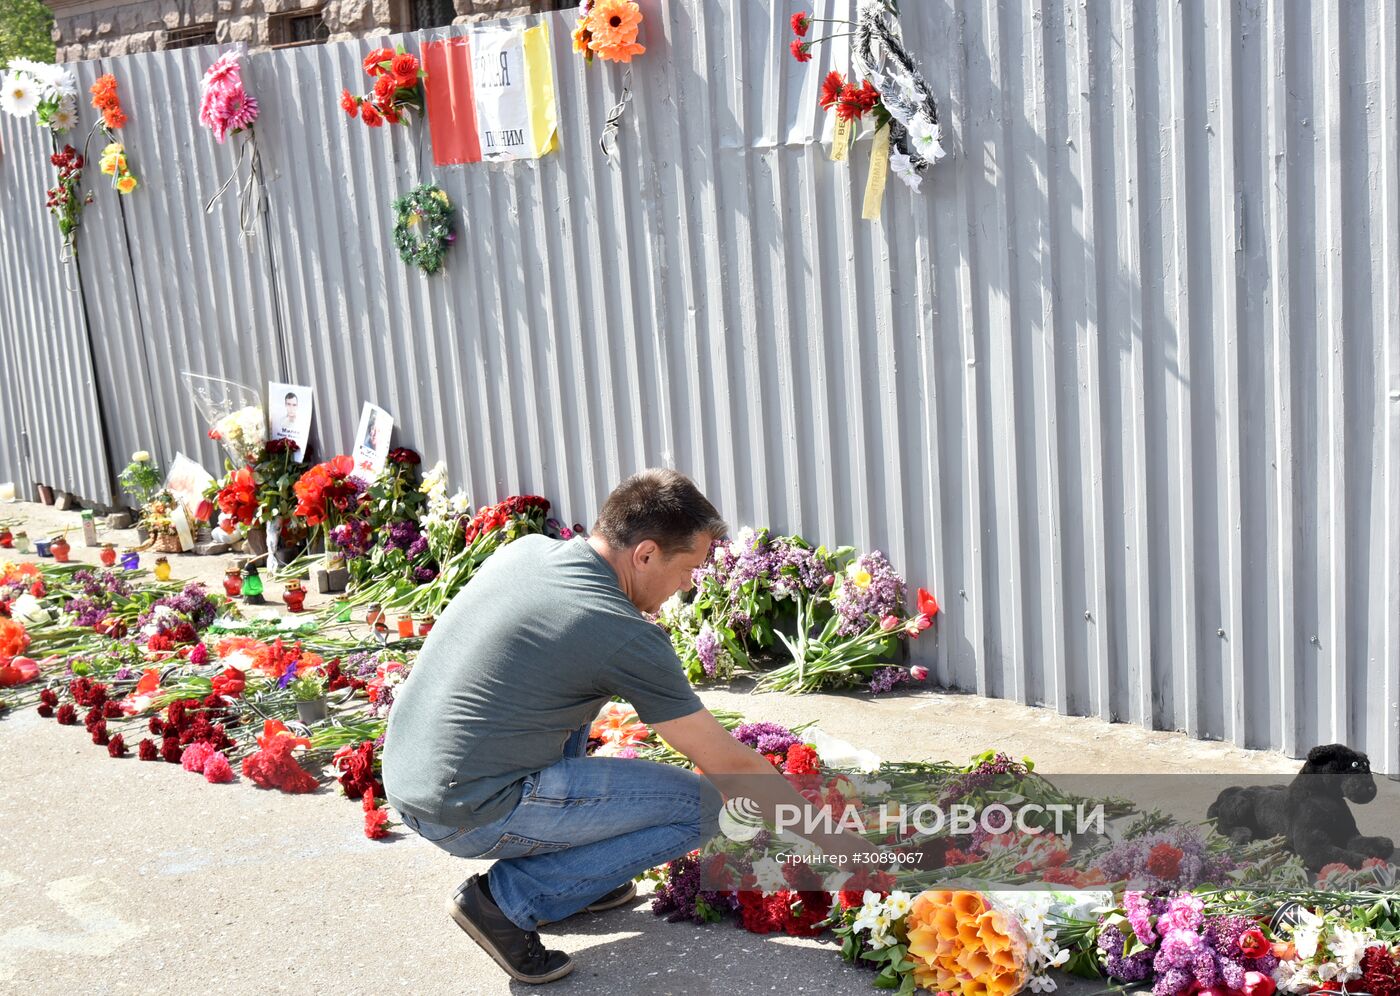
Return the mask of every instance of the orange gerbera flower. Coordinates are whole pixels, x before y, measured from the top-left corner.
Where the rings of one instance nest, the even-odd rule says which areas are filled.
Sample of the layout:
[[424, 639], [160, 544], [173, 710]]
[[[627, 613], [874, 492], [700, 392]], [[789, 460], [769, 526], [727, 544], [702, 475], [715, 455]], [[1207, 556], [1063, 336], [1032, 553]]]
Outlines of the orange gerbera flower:
[[0, 577], [0, 583], [11, 584], [23, 579], [36, 579], [40, 577], [40, 572], [37, 566], [31, 563], [17, 562], [6, 563], [3, 573]]
[[597, 0], [587, 18], [587, 29], [591, 35], [589, 46], [603, 60], [630, 63], [632, 56], [644, 54], [645, 48], [637, 43], [638, 30], [642, 21], [642, 14], [635, 0]]

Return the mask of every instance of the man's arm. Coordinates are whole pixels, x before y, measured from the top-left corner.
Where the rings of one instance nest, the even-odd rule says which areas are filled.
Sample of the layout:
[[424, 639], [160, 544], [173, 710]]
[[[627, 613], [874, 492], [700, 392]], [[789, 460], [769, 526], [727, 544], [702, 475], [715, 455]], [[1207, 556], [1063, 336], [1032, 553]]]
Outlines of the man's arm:
[[[655, 725], [655, 732], [673, 748], [689, 758], [726, 798], [745, 797], [753, 799], [758, 805], [766, 822], [776, 825], [778, 805], [797, 807], [798, 812], [806, 813], [810, 803], [797, 792], [766, 758], [733, 737], [706, 708], [687, 716]], [[868, 855], [879, 849], [859, 836], [848, 832], [824, 833], [805, 833], [800, 825], [791, 829], [829, 854]]]

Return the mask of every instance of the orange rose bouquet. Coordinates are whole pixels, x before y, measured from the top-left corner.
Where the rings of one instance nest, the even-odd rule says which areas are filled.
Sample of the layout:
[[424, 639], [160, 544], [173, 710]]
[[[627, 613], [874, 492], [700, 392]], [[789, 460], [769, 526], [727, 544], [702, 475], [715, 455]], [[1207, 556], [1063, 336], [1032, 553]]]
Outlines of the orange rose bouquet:
[[426, 76], [417, 57], [400, 48], [396, 51], [385, 48], [372, 50], [363, 62], [364, 71], [373, 81], [371, 92], [356, 97], [347, 87], [341, 91], [340, 106], [352, 118], [358, 118], [368, 127], [381, 127], [385, 122], [391, 125], [408, 123], [413, 112], [424, 113], [424, 95], [422, 81]]

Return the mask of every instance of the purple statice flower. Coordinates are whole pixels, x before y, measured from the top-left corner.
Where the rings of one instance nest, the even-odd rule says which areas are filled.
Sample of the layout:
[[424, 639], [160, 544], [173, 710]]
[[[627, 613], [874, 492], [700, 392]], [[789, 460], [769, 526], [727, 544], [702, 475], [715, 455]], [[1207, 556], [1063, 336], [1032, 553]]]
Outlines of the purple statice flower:
[[73, 615], [74, 625], [87, 628], [91, 628], [97, 625], [107, 614], [107, 606], [102, 602], [92, 598], [80, 597], [72, 600], [66, 605], [66, 610]]
[[999, 778], [1009, 775], [1019, 780], [1027, 774], [1026, 767], [1003, 753], [997, 753], [993, 758], [980, 763], [971, 771], [959, 776], [950, 783], [941, 796], [940, 804], [945, 804], [962, 799], [974, 792], [990, 785]]
[[801, 738], [788, 729], [778, 724], [769, 722], [758, 722], [739, 725], [733, 732], [733, 737], [762, 754], [783, 754], [793, 745], [801, 742]]
[[428, 550], [428, 540], [426, 536], [420, 535], [407, 547], [406, 556], [411, 562], [416, 559]]
[[1254, 920], [1245, 916], [1234, 915], [1230, 916], [1213, 916], [1206, 919], [1205, 932], [1206, 943], [1215, 956], [1221, 979], [1227, 987], [1238, 990], [1243, 988], [1245, 972], [1257, 971], [1270, 976], [1278, 966], [1278, 960], [1270, 951], [1257, 958], [1245, 957], [1239, 947], [1240, 938], [1248, 931], [1258, 925]]
[[425, 565], [413, 568], [413, 577], [415, 582], [419, 584], [426, 584], [435, 580], [439, 573], [436, 567], [429, 565]]
[[389, 550], [402, 549], [407, 551], [420, 537], [420, 532], [416, 523], [411, 520], [400, 520], [390, 524], [387, 531], [387, 536], [384, 542], [384, 549]]
[[[837, 631], [841, 636], [854, 636], [863, 632], [886, 615], [898, 613], [902, 604], [905, 585], [903, 580], [893, 569], [882, 553], [875, 551], [858, 559], [846, 573], [835, 601], [836, 612], [844, 619]], [[863, 584], [858, 582], [865, 574], [869, 574], [869, 583]]]
[[1125, 982], [1142, 982], [1151, 974], [1153, 957], [1151, 949], [1140, 949], [1130, 956], [1124, 958], [1123, 951], [1126, 940], [1119, 926], [1114, 924], [1102, 926], [1098, 939], [1098, 946], [1105, 973], [1111, 978]]
[[374, 534], [368, 523], [360, 520], [352, 520], [335, 527], [331, 532], [331, 543], [349, 559], [359, 559], [366, 555], [373, 544]]
[[1154, 996], [1182, 996], [1190, 989], [1193, 978], [1189, 970], [1182, 968], [1171, 968], [1159, 973], [1153, 986]]
[[199, 632], [212, 624], [217, 614], [216, 606], [207, 595], [204, 586], [198, 583], [190, 582], [179, 595], [167, 596], [156, 601], [147, 612], [140, 617], [137, 625], [138, 629], [143, 629], [155, 620], [158, 608], [166, 607], [177, 613], [192, 625]]
[[342, 673], [363, 680], [367, 680], [376, 674], [378, 666], [378, 655], [374, 652], [367, 651], [353, 654], [347, 657], [342, 664]]
[[720, 643], [718, 635], [714, 629], [707, 623], [701, 629], [696, 640], [696, 652], [706, 676], [714, 678], [718, 667], [718, 653], [720, 649]]
[[872, 695], [876, 695], [888, 693], [908, 678], [908, 673], [903, 667], [891, 666], [878, 669], [872, 673], [868, 686]]
[[112, 674], [112, 680], [116, 681], [127, 680], [131, 679], [134, 675], [133, 669], [129, 665], [124, 665]]

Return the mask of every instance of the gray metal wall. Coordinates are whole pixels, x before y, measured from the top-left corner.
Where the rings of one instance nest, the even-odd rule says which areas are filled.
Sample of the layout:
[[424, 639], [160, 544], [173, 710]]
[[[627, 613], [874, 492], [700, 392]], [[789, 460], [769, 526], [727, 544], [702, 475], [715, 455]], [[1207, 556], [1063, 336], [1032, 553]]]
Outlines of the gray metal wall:
[[[27, 416], [56, 447], [44, 467], [93, 481], [138, 445], [217, 460], [172, 372], [188, 366], [259, 384], [272, 374], [314, 385], [324, 451], [346, 447], [362, 400], [381, 403], [400, 421], [399, 441], [446, 460], [479, 503], [522, 490], [549, 495], [568, 518], [587, 519], [620, 475], [661, 462], [692, 472], [735, 523], [759, 523], [879, 549], [945, 604], [936, 639], [919, 644], [940, 683], [1060, 709], [1295, 752], [1338, 739], [1370, 751], [1377, 769], [1400, 774], [1400, 174], [1397, 12], [1389, 0], [1063, 3], [905, 0], [905, 32], [941, 99], [952, 154], [913, 196], [893, 180], [881, 224], [860, 221], [868, 137], [846, 167], [829, 163], [815, 91], [827, 65], [787, 58], [789, 4], [748, 0], [643, 0], [648, 24], [615, 166], [595, 146], [622, 79], [619, 67], [586, 66], [570, 52], [567, 15], [551, 16], [563, 149], [540, 163], [433, 169], [425, 128], [368, 131], [335, 107], [341, 85], [360, 89], [363, 42], [251, 56], [244, 74], [264, 105], [256, 134], [268, 180], [269, 212], [256, 240], [243, 246], [231, 203], [201, 213], [233, 159], [194, 123], [196, 83], [215, 50], [137, 56], [82, 67], [84, 82], [112, 68], [133, 121], [124, 134], [146, 188], [120, 205], [104, 190], [85, 223], [83, 280], [107, 435], [42, 403], [52, 388], [30, 374]], [[44, 275], [54, 252], [15, 252], [47, 219], [12, 214], [38, 196], [37, 134], [5, 121], [3, 315], [7, 370], [23, 363], [22, 343], [73, 339], [73, 301]], [[423, 177], [438, 180], [461, 208], [461, 236], [444, 273], [430, 279], [400, 264], [391, 246], [389, 201]]]

